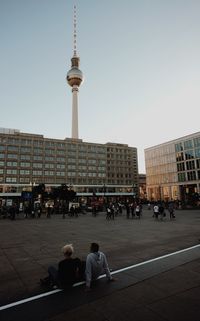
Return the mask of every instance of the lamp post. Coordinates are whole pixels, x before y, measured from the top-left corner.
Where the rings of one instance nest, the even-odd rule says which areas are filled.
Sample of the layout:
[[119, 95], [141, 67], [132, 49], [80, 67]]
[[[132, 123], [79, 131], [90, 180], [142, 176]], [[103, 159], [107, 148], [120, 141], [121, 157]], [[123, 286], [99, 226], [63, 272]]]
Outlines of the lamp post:
[[30, 181], [31, 191], [31, 215], [34, 215], [34, 203], [33, 190], [34, 185], [35, 187], [35, 182]]
[[106, 204], [105, 199], [106, 186], [104, 182], [103, 187], [103, 200], [104, 210], [105, 208], [105, 202]]
[[135, 202], [135, 192], [136, 184], [134, 184], [132, 185], [133, 191], [133, 202]]

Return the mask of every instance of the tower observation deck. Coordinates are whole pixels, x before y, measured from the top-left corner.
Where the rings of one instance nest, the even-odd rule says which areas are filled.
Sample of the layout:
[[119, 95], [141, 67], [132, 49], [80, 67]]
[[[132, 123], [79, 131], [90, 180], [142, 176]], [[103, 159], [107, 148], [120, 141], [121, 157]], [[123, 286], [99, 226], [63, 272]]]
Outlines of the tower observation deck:
[[68, 83], [72, 88], [72, 138], [74, 139], [78, 139], [79, 137], [78, 124], [78, 95], [79, 87], [81, 84], [83, 80], [83, 74], [79, 67], [80, 58], [77, 55], [76, 28], [77, 23], [76, 16], [76, 6], [74, 6], [74, 31], [73, 35], [74, 39], [74, 47], [73, 56], [71, 59], [71, 68], [68, 72], [66, 78], [66, 79]]

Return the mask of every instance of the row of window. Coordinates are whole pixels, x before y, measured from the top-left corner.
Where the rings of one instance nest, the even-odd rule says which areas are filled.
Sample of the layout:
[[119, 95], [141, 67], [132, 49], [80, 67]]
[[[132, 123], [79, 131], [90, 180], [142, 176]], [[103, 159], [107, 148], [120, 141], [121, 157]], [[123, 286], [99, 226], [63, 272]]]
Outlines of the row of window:
[[192, 171], [184, 173], [178, 173], [178, 180], [179, 182], [188, 181], [199, 180], [200, 178], [200, 171], [199, 169], [196, 173], [196, 171]]
[[190, 149], [194, 147], [200, 147], [200, 137], [192, 139], [186, 141], [175, 144], [175, 148], [176, 152], [179, 152], [185, 150]]
[[177, 170], [178, 172], [188, 170], [192, 170], [197, 168], [198, 170], [200, 167], [200, 159], [195, 160], [197, 161], [192, 160], [192, 161], [183, 162], [177, 163]]
[[189, 150], [185, 152], [180, 152], [176, 153], [176, 159], [177, 163], [179, 161], [183, 161], [184, 159], [187, 160], [196, 158], [200, 158], [200, 148], [193, 150]]
[[[11, 166], [32, 167], [30, 166], [37, 167], [42, 167], [43, 165], [42, 163], [37, 163], [23, 162], [11, 161], [7, 161], [7, 166]], [[106, 161], [101, 160], [97, 161], [98, 160], [94, 160], [88, 159], [90, 160], [83, 159], [79, 159], [78, 162], [79, 164], [98, 165], [106, 165]], [[55, 164], [44, 164], [45, 167], [46, 166], [57, 166], [57, 168], [65, 168], [65, 164], [57, 164], [53, 163]], [[0, 166], [4, 166], [6, 163], [1, 157], [0, 160]], [[75, 159], [68, 159], [68, 163], [72, 163], [75, 164], [77, 163]], [[70, 166], [74, 166], [76, 165], [72, 165]], [[50, 161], [49, 159], [48, 161]], [[2, 164], [4, 165], [1, 165]]]
[[[33, 145], [33, 150], [44, 153], [42, 152], [55, 152], [55, 147], [60, 148], [62, 148], [64, 153], [67, 152], [74, 152], [79, 151], [77, 152], [93, 153], [97, 154], [95, 153], [105, 154], [107, 151], [107, 149], [103, 147], [95, 146], [89, 146], [91, 145], [84, 146], [78, 145], [78, 149], [76, 145], [72, 145], [54, 142], [44, 142], [44, 146], [42, 142], [35, 142], [34, 140]], [[3, 145], [5, 144], [0, 145], [0, 150], [5, 150], [7, 146], [8, 151], [9, 150], [14, 151], [18, 151], [20, 147], [20, 151], [30, 152], [32, 151], [32, 147], [31, 140], [28, 144], [28, 140], [25, 141], [21, 140], [21, 141], [14, 139], [9, 140], [8, 138], [6, 142], [4, 138], [4, 143], [17, 145], [18, 146]], [[45, 147], [51, 147], [51, 149], [45, 149]], [[59, 149], [57, 149], [57, 152], [59, 152]]]

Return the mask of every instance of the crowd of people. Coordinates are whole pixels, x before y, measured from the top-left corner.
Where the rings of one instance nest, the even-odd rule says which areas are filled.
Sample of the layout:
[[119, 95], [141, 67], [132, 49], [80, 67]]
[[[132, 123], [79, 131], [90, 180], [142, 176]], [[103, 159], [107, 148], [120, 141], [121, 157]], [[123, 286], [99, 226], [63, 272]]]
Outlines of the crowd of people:
[[[21, 207], [16, 203], [13, 202], [13, 204], [9, 206], [4, 205], [0, 205], [0, 218], [9, 218], [14, 221], [21, 213], [20, 217], [27, 218], [39, 218], [42, 216], [50, 219], [53, 214], [62, 214], [62, 218], [66, 218], [66, 215], [77, 218], [81, 213], [86, 214], [87, 212], [82, 210], [80, 206], [74, 205], [72, 204], [69, 209], [65, 203], [58, 207], [48, 204], [42, 207], [40, 203], [35, 204], [34, 207], [30, 202], [25, 206]], [[113, 220], [119, 215], [125, 214], [126, 219], [135, 218], [142, 218], [143, 208], [144, 205], [140, 202], [128, 202], [124, 203], [116, 202], [108, 202], [101, 211], [106, 213], [105, 220]], [[175, 209], [177, 209], [176, 204], [173, 202], [166, 203], [162, 202], [152, 202], [154, 203], [149, 203], [144, 207], [153, 211], [153, 217], [157, 220], [162, 219], [167, 216], [167, 213], [169, 213], [170, 220], [175, 218]], [[96, 217], [99, 211], [95, 205], [91, 207], [92, 216]]]

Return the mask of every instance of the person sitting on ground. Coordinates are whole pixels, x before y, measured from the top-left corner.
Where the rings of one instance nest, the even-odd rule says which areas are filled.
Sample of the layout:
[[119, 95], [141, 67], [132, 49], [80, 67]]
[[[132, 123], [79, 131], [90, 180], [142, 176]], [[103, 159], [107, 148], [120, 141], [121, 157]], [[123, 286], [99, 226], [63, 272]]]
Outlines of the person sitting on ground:
[[48, 271], [49, 275], [45, 278], [40, 280], [40, 281], [42, 285], [46, 285], [54, 287], [56, 286], [63, 289], [67, 289], [73, 286], [73, 284], [84, 279], [85, 262], [82, 261], [78, 258], [72, 258], [72, 255], [74, 251], [72, 244], [66, 244], [62, 249], [65, 259], [59, 262], [58, 264], [58, 268], [57, 268], [53, 266], [49, 266]]
[[89, 290], [91, 286], [91, 282], [95, 280], [101, 275], [105, 273], [107, 277], [108, 281], [114, 281], [114, 278], [112, 278], [105, 254], [104, 253], [99, 251], [99, 245], [96, 243], [91, 243], [90, 249], [90, 253], [87, 255], [86, 262], [86, 268], [85, 272], [86, 278], [86, 289]]

